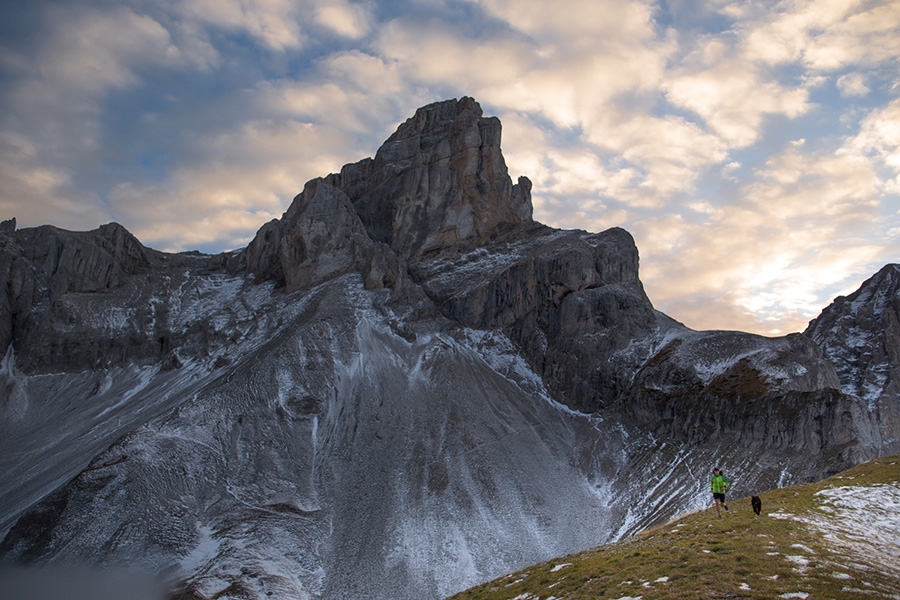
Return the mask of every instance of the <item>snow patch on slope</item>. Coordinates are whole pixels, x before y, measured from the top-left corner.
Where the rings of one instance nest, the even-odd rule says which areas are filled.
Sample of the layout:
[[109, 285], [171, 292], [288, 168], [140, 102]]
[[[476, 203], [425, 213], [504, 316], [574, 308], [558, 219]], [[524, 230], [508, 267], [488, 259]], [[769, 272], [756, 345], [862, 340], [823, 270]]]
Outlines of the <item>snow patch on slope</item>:
[[770, 517], [801, 522], [809, 525], [821, 533], [823, 540], [857, 568], [861, 570], [873, 569], [885, 572], [897, 571], [900, 564], [900, 482], [868, 486], [838, 486], [819, 491], [815, 495], [821, 502], [816, 511], [801, 515], [782, 512], [769, 513]]
[[885, 571], [897, 571], [900, 564], [900, 482], [867, 487], [859, 486], [844, 486], [825, 489], [816, 494], [823, 502], [819, 512], [798, 519], [811, 525], [820, 531], [831, 546], [843, 551], [848, 560], [858, 561]]

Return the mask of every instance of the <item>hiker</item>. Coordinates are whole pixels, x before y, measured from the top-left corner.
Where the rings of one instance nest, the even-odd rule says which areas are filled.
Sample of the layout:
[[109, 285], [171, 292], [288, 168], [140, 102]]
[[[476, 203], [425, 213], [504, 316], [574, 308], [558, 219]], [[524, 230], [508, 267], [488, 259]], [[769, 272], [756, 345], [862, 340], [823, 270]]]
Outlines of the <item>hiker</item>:
[[[724, 469], [719, 468], [719, 475], [724, 479], [726, 486], [726, 491], [731, 488], [732, 483], [725, 473]], [[723, 497], [723, 506], [726, 511], [729, 510], [727, 504]]]
[[730, 485], [730, 483], [724, 475], [724, 471], [717, 467], [712, 470], [712, 476], [710, 484], [718, 516], [721, 520], [721, 506], [728, 510], [727, 504], [725, 502], [725, 494]]
[[[726, 475], [724, 469], [719, 468], [719, 475], [721, 475], [724, 479], [728, 487], [732, 486], [731, 485], [731, 482]], [[725, 506], [726, 510], [727, 510], [727, 505]]]

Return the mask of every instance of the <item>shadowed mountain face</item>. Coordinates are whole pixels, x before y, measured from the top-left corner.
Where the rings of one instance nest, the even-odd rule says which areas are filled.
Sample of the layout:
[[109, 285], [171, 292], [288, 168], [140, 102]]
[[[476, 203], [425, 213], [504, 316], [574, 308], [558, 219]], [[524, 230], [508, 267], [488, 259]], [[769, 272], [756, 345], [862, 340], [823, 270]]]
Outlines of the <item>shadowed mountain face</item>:
[[[163, 254], [146, 248], [117, 224], [79, 234], [46, 227], [16, 231], [13, 221], [0, 227], [0, 349], [5, 352], [0, 376], [0, 503], [0, 564], [140, 567], [190, 598], [437, 598], [531, 563], [609, 541], [707, 502], [707, 475], [714, 462], [727, 468], [740, 495], [789, 483], [817, 479], [872, 457], [898, 438], [896, 422], [884, 417], [897, 395], [883, 377], [877, 400], [860, 388], [832, 349], [854, 347], [855, 324], [774, 339], [736, 332], [694, 332], [653, 309], [638, 278], [638, 251], [627, 231], [560, 231], [532, 222], [529, 180], [510, 181], [500, 149], [500, 123], [467, 97], [421, 108], [370, 158], [308, 183], [281, 219], [264, 225], [246, 250], [221, 256]], [[872, 303], [867, 324], [874, 340], [898, 294], [893, 287], [887, 302]], [[888, 350], [865, 363], [872, 374], [897, 370], [898, 358]]]
[[886, 266], [868, 280], [854, 293], [846, 297], [839, 297], [812, 322], [804, 333], [818, 344], [837, 371], [842, 392], [864, 399], [876, 418], [882, 438], [882, 449], [885, 454], [900, 454], [900, 265], [892, 264]]

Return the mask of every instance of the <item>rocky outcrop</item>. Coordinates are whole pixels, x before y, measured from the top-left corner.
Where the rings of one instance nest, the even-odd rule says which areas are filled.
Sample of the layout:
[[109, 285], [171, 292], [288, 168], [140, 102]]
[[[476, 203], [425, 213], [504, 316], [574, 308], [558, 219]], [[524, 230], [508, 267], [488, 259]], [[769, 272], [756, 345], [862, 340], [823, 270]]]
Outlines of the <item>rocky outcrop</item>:
[[[462, 254], [451, 260], [445, 256], [412, 264], [411, 273], [446, 316], [463, 325], [481, 329], [503, 328], [521, 346], [531, 365], [543, 378], [561, 401], [578, 410], [592, 413], [612, 400], [625, 386], [623, 376], [630, 379], [630, 359], [613, 359], [627, 346], [654, 333], [665, 319], [660, 319], [645, 294], [638, 277], [638, 251], [629, 233], [617, 227], [595, 235], [577, 231], [563, 232], [542, 226], [535, 226], [506, 236], [474, 252]], [[597, 361], [598, 355], [610, 360]]]
[[798, 452], [813, 456], [827, 456], [828, 469], [838, 471], [876, 456], [880, 438], [865, 404], [840, 392], [838, 379], [833, 367], [814, 344], [798, 333], [781, 338], [769, 338], [736, 332], [684, 332], [675, 334], [638, 368], [630, 385], [619, 398], [619, 409], [663, 439], [678, 439], [693, 445], [709, 444], [724, 438], [737, 447]]
[[357, 271], [363, 274], [368, 289], [396, 288], [405, 276], [405, 267], [386, 245], [373, 241], [368, 235], [346, 194], [323, 179], [316, 179], [307, 183], [303, 191], [295, 199], [283, 218], [265, 225], [246, 249], [231, 261], [231, 270], [245, 270], [260, 280], [272, 280], [291, 291], [310, 286], [350, 271]]
[[[453, 248], [473, 248], [514, 227], [531, 224], [531, 183], [524, 176], [513, 186], [500, 149], [501, 126], [497, 117], [485, 118], [479, 104], [470, 98], [436, 103], [419, 109], [414, 116], [401, 125], [373, 157], [342, 167], [341, 172], [310, 183], [292, 204], [281, 221], [265, 225], [247, 250], [246, 267], [252, 273], [287, 283], [291, 288], [309, 283], [309, 276], [319, 277], [362, 263], [371, 264], [371, 243], [387, 245], [399, 259], [389, 258], [382, 250], [376, 264], [415, 260], [426, 253]], [[310, 270], [306, 268], [314, 259], [330, 263]], [[384, 273], [388, 286], [400, 273]], [[310, 230], [312, 218], [321, 225], [317, 234]], [[371, 283], [378, 286], [377, 277]]]
[[882, 451], [886, 454], [900, 453], [900, 265], [890, 263], [863, 284], [857, 291], [847, 297], [839, 297], [815, 319], [811, 321], [804, 334], [818, 344], [836, 369], [842, 391], [865, 400], [878, 421], [882, 437]]
[[406, 263], [430, 252], [482, 245], [508, 230], [531, 223], [531, 183], [524, 176], [513, 186], [500, 149], [500, 121], [494, 117], [484, 118], [480, 105], [470, 98], [436, 103], [419, 109], [413, 117], [399, 127], [378, 151], [375, 157], [344, 166], [340, 173], [311, 181], [294, 200], [282, 219], [265, 224], [245, 251], [230, 262], [231, 270], [248, 272], [263, 280], [272, 280], [292, 291], [349, 271], [361, 272], [369, 289], [402, 287], [407, 275]]
[[120, 363], [129, 359], [149, 361], [168, 360], [171, 365], [178, 364], [171, 351], [172, 334], [167, 325], [168, 303], [157, 300], [177, 291], [172, 284], [189, 276], [225, 270], [224, 256], [169, 255], [146, 248], [121, 225], [111, 223], [89, 232], [71, 232], [48, 226], [16, 230], [6, 226], [0, 234], [0, 348], [4, 354], [11, 347], [15, 348], [17, 367], [25, 372], [79, 371]]
[[432, 104], [421, 108], [384, 143], [373, 159], [345, 166], [339, 175], [330, 176], [330, 180], [347, 193], [373, 240], [386, 243], [403, 259], [413, 260], [429, 252], [455, 247], [472, 248], [487, 242], [506, 229], [531, 222], [531, 183], [523, 177], [515, 187], [511, 181], [500, 149], [501, 123], [496, 117], [485, 118], [479, 104], [469, 97]]

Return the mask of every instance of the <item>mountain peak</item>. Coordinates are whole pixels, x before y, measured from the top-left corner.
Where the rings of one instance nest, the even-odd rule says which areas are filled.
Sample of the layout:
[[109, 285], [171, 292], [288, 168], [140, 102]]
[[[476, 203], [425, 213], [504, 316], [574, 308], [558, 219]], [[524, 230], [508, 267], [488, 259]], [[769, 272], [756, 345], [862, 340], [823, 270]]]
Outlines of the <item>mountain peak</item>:
[[811, 321], [804, 333], [822, 348], [825, 355], [834, 365], [839, 377], [842, 392], [863, 398], [872, 410], [878, 413], [884, 451], [895, 452], [900, 451], [900, 365], [900, 264], [888, 264], [863, 283], [858, 290], [847, 296], [840, 296]]
[[517, 185], [512, 184], [501, 150], [501, 123], [497, 117], [484, 117], [480, 106], [473, 98], [466, 97], [430, 104], [417, 110], [415, 115], [399, 126], [378, 151], [374, 159], [345, 166], [337, 179], [341, 188], [347, 193], [373, 240], [389, 244], [403, 259], [414, 259], [426, 253], [457, 246], [478, 246], [490, 240], [500, 231], [532, 222], [531, 182], [521, 176]]
[[[251, 255], [248, 269], [266, 278], [285, 279], [285, 274], [296, 270], [293, 264], [301, 254], [287, 250], [315, 246], [314, 239], [302, 237], [312, 231], [303, 221], [311, 214], [322, 214], [322, 206], [311, 212], [308, 207], [325, 187], [334, 191], [327, 194], [329, 206], [341, 214], [340, 224], [358, 241], [346, 255], [350, 260], [345, 266], [333, 265], [326, 271], [330, 275], [343, 271], [366, 269], [359, 265], [357, 249], [364, 245], [383, 244], [390, 248], [395, 260], [414, 261], [426, 255], [449, 249], [471, 249], [485, 244], [502, 233], [532, 223], [531, 182], [523, 176], [513, 185], [500, 148], [502, 123], [495, 117], [484, 117], [480, 105], [471, 97], [434, 103], [421, 108], [395, 131], [373, 157], [345, 165], [340, 172], [308, 183], [289, 208], [282, 220], [264, 225], [248, 249]], [[327, 233], [333, 238], [343, 235], [338, 230]], [[323, 197], [314, 200], [321, 204]]]
[[422, 135], [441, 137], [450, 137], [450, 127], [456, 122], [470, 122], [483, 118], [483, 111], [479, 103], [469, 96], [458, 99], [451, 99], [437, 102], [418, 108], [414, 115], [401, 124], [385, 143], [384, 147], [390, 147], [392, 143], [415, 138]]

